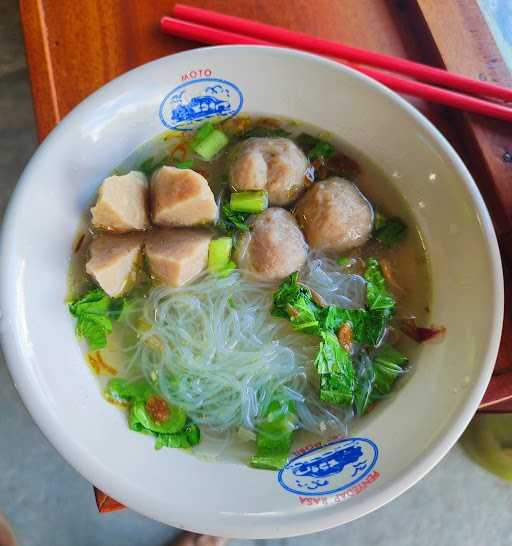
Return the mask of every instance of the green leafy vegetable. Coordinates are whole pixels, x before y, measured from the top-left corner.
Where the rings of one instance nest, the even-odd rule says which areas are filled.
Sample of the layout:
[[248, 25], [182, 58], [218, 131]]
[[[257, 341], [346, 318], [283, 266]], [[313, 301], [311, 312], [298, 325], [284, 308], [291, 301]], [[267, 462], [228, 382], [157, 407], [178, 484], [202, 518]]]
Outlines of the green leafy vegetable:
[[296, 144], [307, 154], [314, 148], [318, 141], [317, 138], [307, 133], [301, 133], [295, 140]]
[[346, 323], [350, 325], [354, 341], [364, 344], [367, 340], [367, 324], [368, 314], [366, 310], [362, 309], [346, 309], [331, 305], [322, 309], [319, 319], [320, 327], [323, 330], [329, 331], [335, 335], [341, 326]]
[[120, 378], [113, 378], [108, 383], [104, 391], [106, 397], [111, 400], [119, 402], [133, 402], [137, 400], [145, 401], [156, 392], [151, 385], [145, 380], [141, 380], [129, 382]]
[[367, 282], [367, 305], [369, 312], [367, 323], [367, 337], [369, 344], [376, 346], [381, 339], [385, 331], [390, 319], [394, 312], [395, 305], [395, 301], [393, 297], [387, 289], [384, 277], [378, 261], [376, 259], [370, 258], [367, 263], [367, 267], [364, 276]]
[[110, 307], [111, 299], [104, 291], [98, 288], [90, 290], [86, 295], [70, 303], [69, 306], [70, 311], [73, 315], [78, 317], [85, 314], [106, 315]]
[[273, 306], [271, 312], [272, 316], [289, 318], [288, 306], [293, 306], [296, 300], [303, 297], [312, 301], [312, 297], [310, 289], [304, 285], [298, 282], [299, 276], [299, 272], [294, 272], [285, 279], [281, 284], [278, 289], [273, 295]]
[[119, 298], [111, 299], [111, 303], [109, 309], [109, 314], [112, 319], [117, 321], [121, 320], [128, 310], [130, 306], [130, 301], [126, 298], [123, 297]]
[[395, 305], [394, 299], [388, 291], [386, 287], [385, 280], [379, 263], [375, 258], [370, 258], [367, 262], [367, 266], [364, 277], [367, 282], [367, 302], [369, 310], [393, 310]]
[[87, 293], [84, 297], [75, 300], [69, 304], [70, 313], [77, 318], [76, 333], [79, 338], [84, 338], [88, 343], [90, 351], [95, 351], [104, 348], [107, 343], [107, 336], [112, 330], [112, 320], [119, 320], [126, 303], [125, 298], [117, 299], [110, 298], [102, 289], [93, 289]]
[[350, 325], [354, 341], [372, 346], [376, 346], [384, 333], [391, 315], [389, 311], [373, 311], [366, 309], [345, 309], [334, 306], [328, 306], [322, 310], [320, 317], [320, 328], [330, 331], [336, 334], [341, 326], [346, 323]]
[[176, 163], [174, 161], [171, 157], [166, 156], [158, 160], [154, 157], [150, 157], [144, 161], [140, 164], [137, 170], [141, 171], [149, 178], [155, 171], [164, 166], [173, 166], [177, 168], [184, 169], [189, 169], [193, 167], [193, 160], [188, 160]]
[[229, 140], [226, 134], [218, 129], [210, 122], [205, 122], [196, 132], [190, 146], [193, 151], [206, 161], [210, 161], [216, 154], [228, 144]]
[[247, 220], [250, 215], [249, 213], [237, 212], [232, 210], [229, 203], [223, 203], [220, 208], [221, 208], [220, 217], [218, 227], [224, 232], [231, 235], [237, 231], [249, 231], [249, 226]]
[[366, 330], [365, 339], [367, 344], [371, 346], [377, 346], [380, 342], [385, 333], [391, 317], [392, 315], [392, 309], [384, 309], [386, 310], [368, 311], [366, 322]]
[[332, 333], [328, 331], [321, 331], [320, 334], [322, 341], [316, 358], [314, 364], [320, 377], [320, 399], [331, 404], [346, 405], [352, 404], [354, 398], [355, 382], [355, 373], [349, 353], [341, 346], [336, 336]]
[[295, 272], [285, 279], [273, 296], [273, 306], [271, 312], [272, 316], [287, 318], [290, 320], [294, 329], [310, 334], [318, 334], [319, 319], [321, 308], [315, 304], [312, 298], [311, 290], [303, 284], [298, 283], [298, 272]]
[[[135, 400], [131, 405], [128, 418], [129, 428], [134, 431], [141, 432], [145, 430], [151, 432], [171, 434], [181, 431], [185, 426], [187, 419], [185, 412], [180, 408], [167, 404], [164, 400], [156, 395], [152, 395], [146, 400]], [[157, 399], [167, 405], [168, 409], [168, 417], [162, 421], [156, 420], [153, 418], [148, 408], [148, 402], [153, 399]]]
[[292, 134], [281, 128], [268, 127], [264, 126], [256, 126], [242, 134], [240, 139], [254, 138], [252, 137], [263, 138], [275, 138], [280, 137], [284, 138], [288, 137]]
[[301, 133], [296, 140], [297, 145], [305, 152], [309, 160], [312, 161], [320, 157], [327, 159], [333, 155], [335, 151], [333, 146], [328, 142], [306, 133]]
[[90, 351], [96, 351], [104, 348], [107, 344], [107, 336], [112, 330], [112, 322], [108, 317], [96, 315], [84, 315], [78, 318], [76, 330], [77, 335], [79, 338], [83, 338], [87, 341]]
[[403, 368], [409, 359], [393, 347], [389, 345], [385, 345], [376, 356], [373, 361], [373, 366], [375, 373], [375, 378], [374, 389], [381, 395], [385, 395], [390, 393], [396, 380], [403, 372]]
[[338, 265], [343, 266], [347, 266], [350, 262], [350, 258], [346, 257], [341, 257], [336, 260], [336, 261]]
[[376, 399], [375, 395], [372, 396], [373, 387], [375, 379], [375, 371], [370, 362], [370, 365], [365, 366], [360, 369], [357, 375], [355, 392], [354, 395], [354, 404], [356, 415], [361, 416], [365, 414], [368, 408]]
[[258, 430], [256, 442], [257, 449], [256, 453], [251, 459], [251, 466], [258, 468], [269, 469], [280, 469], [286, 464], [293, 435], [296, 425], [295, 405], [292, 401], [286, 400], [273, 400], [269, 405], [267, 410], [261, 422], [258, 426]]
[[334, 149], [332, 145], [327, 142], [323, 141], [319, 141], [315, 146], [308, 154], [308, 158], [312, 161], [319, 157], [328, 158], [333, 155]]
[[308, 334], [318, 334], [318, 316], [319, 308], [309, 297], [301, 296], [294, 301], [293, 305], [288, 305], [287, 310], [291, 324], [294, 330], [301, 331]]
[[176, 448], [189, 448], [197, 445], [200, 441], [200, 430], [198, 426], [192, 423], [188, 423], [180, 432], [169, 434], [155, 434], [156, 440], [155, 445], [155, 449], [159, 450], [163, 447]]
[[[357, 377], [348, 351], [341, 345], [337, 337], [342, 326], [349, 325], [352, 340], [364, 347], [374, 348], [380, 343], [394, 312], [395, 300], [388, 290], [378, 261], [372, 258], [368, 260], [364, 277], [367, 284], [367, 305], [362, 309], [346, 309], [331, 304], [322, 308], [313, 301], [311, 290], [306, 286], [298, 282], [299, 274], [295, 272], [283, 281], [273, 296], [271, 315], [289, 319], [294, 329], [310, 334], [319, 335], [321, 339], [320, 346], [315, 361], [315, 366], [320, 379], [320, 399], [329, 403], [343, 405], [355, 404], [356, 411], [363, 413], [376, 396], [381, 396], [387, 393], [386, 387], [393, 376], [396, 378], [397, 369], [407, 360], [393, 348], [387, 347], [379, 352], [373, 365], [365, 371], [365, 376]], [[395, 362], [395, 367], [389, 362]]]
[[405, 356], [396, 349], [389, 345], [385, 345], [376, 355], [370, 365], [364, 368], [357, 380], [355, 396], [355, 404], [357, 415], [363, 415], [371, 403], [382, 398], [390, 393], [397, 379], [404, 371], [404, 367], [408, 360]]
[[271, 312], [273, 316], [287, 318], [291, 321], [295, 329], [316, 334], [323, 330], [336, 334], [340, 327], [345, 323], [350, 323], [354, 340], [360, 343], [366, 343], [373, 346], [377, 345], [394, 311], [395, 302], [393, 297], [387, 290], [380, 266], [377, 260], [370, 258], [364, 276], [367, 283], [367, 309], [346, 309], [331, 305], [322, 308], [315, 304], [312, 298], [311, 290], [306, 286], [298, 282], [298, 272], [294, 273], [283, 281], [273, 296], [273, 306]]
[[278, 289], [273, 295], [273, 306], [271, 310], [271, 314], [276, 317], [290, 318], [287, 311], [287, 305], [294, 301], [298, 296], [303, 294], [310, 297], [311, 293], [304, 285], [299, 285], [298, 282], [299, 272], [294, 272], [282, 282]]
[[130, 382], [120, 378], [115, 378], [110, 380], [104, 392], [108, 399], [119, 402], [125, 402], [129, 403], [128, 422], [129, 428], [136, 432], [154, 436], [156, 450], [165, 447], [173, 447], [188, 448], [200, 442], [200, 432], [198, 427], [189, 421], [183, 409], [167, 403], [146, 380], [141, 380]]
[[173, 165], [177, 168], [182, 169], [190, 169], [193, 167], [194, 163], [194, 162], [192, 159], [184, 161], [180, 162], [179, 162]]
[[396, 217], [388, 218], [380, 213], [376, 213], [374, 222], [373, 235], [374, 238], [386, 246], [391, 247], [403, 240], [407, 233], [407, 226], [400, 218]]
[[148, 178], [159, 168], [167, 164], [168, 158], [157, 160], [153, 157], [149, 157], [139, 165], [137, 170], [142, 171]]
[[230, 198], [230, 207], [232, 211], [247, 213], [260, 213], [268, 208], [268, 191], [244, 191], [242, 192], [232, 192]]

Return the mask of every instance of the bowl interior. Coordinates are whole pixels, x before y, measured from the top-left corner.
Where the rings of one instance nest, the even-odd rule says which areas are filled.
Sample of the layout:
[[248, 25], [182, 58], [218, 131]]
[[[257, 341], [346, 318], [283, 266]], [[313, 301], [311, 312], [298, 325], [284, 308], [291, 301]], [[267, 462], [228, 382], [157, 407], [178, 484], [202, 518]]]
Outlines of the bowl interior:
[[[270, 48], [224, 47], [198, 50], [168, 57], [133, 70], [99, 90], [71, 113], [44, 142], [25, 171], [6, 216], [2, 242], [1, 301], [3, 345], [14, 380], [35, 421], [64, 457], [94, 484], [137, 511], [172, 525], [219, 535], [265, 538], [312, 532], [354, 519], [394, 498], [421, 477], [446, 453], [472, 416], [488, 382], [497, 351], [503, 307], [501, 268], [494, 234], [486, 209], [467, 171], [444, 139], [422, 116], [391, 92], [344, 67], [306, 54]], [[424, 238], [432, 269], [432, 321], [448, 328], [444, 341], [417, 349], [413, 370], [406, 384], [370, 418], [361, 422], [355, 432], [378, 447], [370, 480], [349, 495], [334, 494], [315, 497], [290, 492], [278, 481], [276, 473], [259, 471], [241, 465], [207, 463], [179, 450], [154, 451], [152, 439], [129, 432], [124, 415], [104, 401], [75, 338], [72, 321], [64, 304], [69, 255], [80, 217], [103, 177], [135, 148], [173, 123], [167, 102], [177, 86], [206, 78], [227, 82], [236, 99], [233, 109], [296, 118], [327, 129], [366, 155], [383, 170], [409, 203]]]

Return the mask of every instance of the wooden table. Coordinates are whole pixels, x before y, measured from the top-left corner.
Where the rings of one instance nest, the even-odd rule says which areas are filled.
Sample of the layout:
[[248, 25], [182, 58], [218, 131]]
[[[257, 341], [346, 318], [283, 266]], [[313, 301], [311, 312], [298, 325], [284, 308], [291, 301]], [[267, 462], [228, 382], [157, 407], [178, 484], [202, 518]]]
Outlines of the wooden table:
[[[39, 137], [42, 141], [59, 120], [84, 98], [110, 80], [130, 69], [151, 60], [200, 45], [162, 35], [159, 30], [159, 17], [169, 13], [174, 2], [169, 0], [21, 0], [20, 5]], [[250, 18], [358, 46], [439, 66], [477, 78], [498, 82], [512, 87], [512, 78], [496, 46], [475, 0], [286, 0], [277, 4], [275, 0], [187, 0], [188, 3]], [[512, 126], [506, 123], [452, 111], [411, 98], [412, 102], [442, 131], [466, 162], [477, 182], [490, 210], [501, 245], [505, 268], [507, 310], [512, 309], [512, 277], [508, 267], [512, 262]], [[492, 383], [483, 402], [487, 409], [512, 411], [512, 315], [507, 311], [501, 346]], [[111, 502], [100, 494], [98, 504]]]

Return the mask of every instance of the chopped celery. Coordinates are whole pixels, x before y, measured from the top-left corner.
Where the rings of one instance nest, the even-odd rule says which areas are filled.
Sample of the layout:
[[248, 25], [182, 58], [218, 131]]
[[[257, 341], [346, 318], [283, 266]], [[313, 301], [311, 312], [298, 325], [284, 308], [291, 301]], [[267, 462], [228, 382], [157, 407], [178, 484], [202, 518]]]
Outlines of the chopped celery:
[[262, 213], [268, 206], [268, 192], [261, 190], [257, 191], [253, 191], [235, 192], [231, 193], [230, 202], [230, 206], [233, 211], [251, 213]]
[[190, 145], [192, 150], [205, 160], [209, 161], [223, 148], [228, 144], [229, 140], [227, 136], [221, 131], [215, 128], [214, 124], [207, 122], [198, 129], [193, 140]]
[[195, 133], [194, 138], [191, 144], [192, 148], [203, 141], [215, 130], [215, 126], [210, 122], [206, 122], [198, 128]]
[[230, 259], [232, 248], [232, 241], [231, 237], [221, 237], [210, 242], [208, 254], [208, 270], [211, 272], [219, 273], [224, 271], [230, 263]]

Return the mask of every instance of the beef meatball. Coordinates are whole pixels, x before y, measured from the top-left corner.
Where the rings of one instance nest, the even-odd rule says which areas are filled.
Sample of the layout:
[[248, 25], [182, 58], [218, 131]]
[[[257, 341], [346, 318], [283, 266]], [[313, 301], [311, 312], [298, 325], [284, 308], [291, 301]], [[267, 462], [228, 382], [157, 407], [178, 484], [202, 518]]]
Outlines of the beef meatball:
[[193, 226], [215, 221], [217, 217], [217, 207], [213, 193], [209, 186], [208, 181], [200, 174], [190, 169], [181, 169], [170, 166], [164, 166], [154, 173], [151, 179], [152, 222], [160, 225], [177, 227], [184, 226]]
[[307, 251], [307, 245], [301, 232], [293, 216], [283, 208], [269, 208], [265, 212], [251, 217], [250, 221], [251, 227], [250, 232], [245, 233], [238, 239], [234, 256], [239, 268], [250, 272], [263, 280], [281, 280], [292, 273], [301, 269], [306, 261]]
[[147, 210], [148, 206], [148, 183], [145, 175], [141, 172], [132, 171], [124, 175], [115, 175], [105, 178], [98, 191], [98, 196], [96, 204], [91, 210], [93, 226], [99, 229], [122, 233], [131, 231], [144, 230], [149, 227], [149, 222]]
[[198, 275], [202, 270], [206, 268], [208, 255], [209, 244], [212, 238], [212, 234], [208, 230], [189, 228], [176, 228], [172, 229], [154, 229], [148, 236], [145, 247], [146, 256], [152, 273], [163, 282], [173, 287], [180, 287]]
[[365, 243], [371, 234], [373, 219], [373, 211], [369, 202], [352, 182], [338, 177], [332, 177], [313, 185], [297, 203], [295, 214], [299, 225], [303, 231], [307, 241], [312, 249], [332, 253], [341, 253]]
[[230, 182], [233, 188], [239, 191], [250, 190], [264, 190], [268, 191], [270, 205], [286, 206], [294, 202], [305, 189], [305, 173], [308, 163], [307, 158], [294, 142], [285, 138], [250, 138], [240, 144], [234, 153], [234, 158], [230, 170]]
[[86, 271], [109, 296], [118, 297], [127, 291], [135, 279], [136, 270], [141, 256], [143, 241], [141, 234], [132, 233], [120, 235], [108, 234], [101, 234], [95, 237], [91, 243], [89, 251], [91, 256], [86, 265]]

